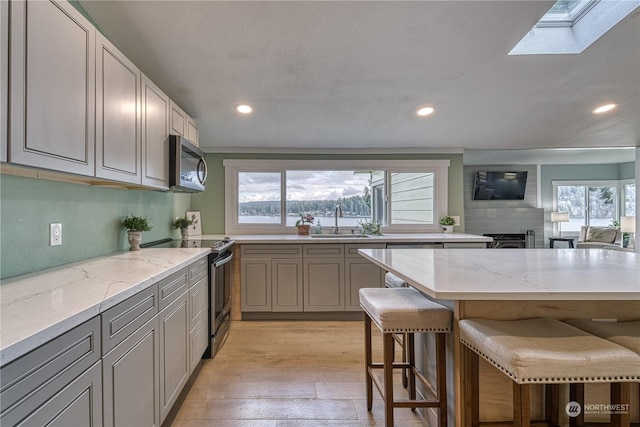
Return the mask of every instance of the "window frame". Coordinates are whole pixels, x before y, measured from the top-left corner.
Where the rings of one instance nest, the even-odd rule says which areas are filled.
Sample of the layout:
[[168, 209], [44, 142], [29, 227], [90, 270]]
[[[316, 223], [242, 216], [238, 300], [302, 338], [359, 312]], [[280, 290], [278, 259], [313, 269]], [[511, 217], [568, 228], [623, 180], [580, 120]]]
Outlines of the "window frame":
[[[390, 210], [388, 177], [392, 173], [415, 172], [434, 173], [435, 186], [434, 209], [434, 225], [388, 225], [380, 229], [384, 233], [423, 232], [441, 232], [438, 218], [448, 214], [448, 170], [450, 166], [450, 160], [288, 160], [223, 159], [223, 165], [225, 172], [225, 234], [292, 234], [296, 232], [295, 227], [286, 226], [286, 170], [370, 170], [385, 171], [384, 194], [387, 202], [384, 214], [389, 221]], [[267, 172], [281, 174], [281, 208], [283, 213], [280, 224], [239, 224], [238, 219], [238, 192], [239, 188], [238, 173]]]

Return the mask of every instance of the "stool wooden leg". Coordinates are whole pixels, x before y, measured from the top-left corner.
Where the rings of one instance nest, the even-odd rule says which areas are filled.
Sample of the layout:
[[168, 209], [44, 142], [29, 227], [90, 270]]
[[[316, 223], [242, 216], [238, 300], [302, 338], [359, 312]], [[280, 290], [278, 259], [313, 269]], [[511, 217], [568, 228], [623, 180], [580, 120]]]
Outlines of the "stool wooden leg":
[[[577, 384], [573, 383], [569, 385], [570, 391], [570, 395], [569, 400], [574, 401], [580, 404], [582, 409], [584, 407], [584, 384], [582, 383]], [[569, 418], [569, 423], [570, 427], [584, 427], [584, 411], [582, 410], [578, 416]]]
[[530, 427], [530, 384], [518, 384], [513, 381], [513, 403], [514, 423], [514, 427]]
[[[610, 387], [611, 393], [610, 401], [612, 405], [626, 405], [626, 408], [630, 408], [630, 383], [611, 383]], [[630, 423], [630, 415], [628, 409], [626, 414], [612, 414], [610, 421], [612, 427], [629, 427]]]
[[364, 334], [365, 338], [365, 374], [366, 392], [367, 410], [370, 411], [372, 410], [372, 402], [373, 398], [372, 389], [373, 384], [372, 383], [371, 372], [370, 372], [372, 365], [372, 353], [371, 330], [371, 319], [365, 314], [364, 328], [365, 328]]
[[479, 427], [479, 356], [467, 347], [463, 346], [464, 351], [463, 355], [465, 366], [464, 392], [465, 406], [465, 419], [464, 425], [467, 427]]
[[446, 335], [442, 333], [436, 333], [436, 350], [437, 382], [437, 397], [440, 402], [438, 419], [439, 418], [439, 427], [447, 427], [447, 401], [446, 378]]
[[393, 394], [393, 337], [391, 333], [383, 333], [383, 337], [384, 377], [384, 386], [385, 424], [386, 427], [393, 427], [394, 423], [393, 418], [394, 403]]
[[[402, 361], [405, 362], [408, 360], [407, 357], [407, 350], [406, 346], [407, 334], [405, 333], [406, 334], [402, 334]], [[408, 370], [403, 368], [402, 373], [402, 383], [404, 388], [408, 388]]]
[[[405, 345], [406, 353], [405, 360], [409, 363], [410, 367], [408, 369], [408, 380], [409, 400], [416, 400], [416, 380], [414, 368], [415, 366], [415, 352], [414, 333], [405, 333]], [[411, 408], [414, 410], [416, 408]]]
[[545, 419], [551, 427], [559, 427], [560, 395], [560, 384], [546, 384], [545, 387], [545, 403], [544, 407], [545, 413]]

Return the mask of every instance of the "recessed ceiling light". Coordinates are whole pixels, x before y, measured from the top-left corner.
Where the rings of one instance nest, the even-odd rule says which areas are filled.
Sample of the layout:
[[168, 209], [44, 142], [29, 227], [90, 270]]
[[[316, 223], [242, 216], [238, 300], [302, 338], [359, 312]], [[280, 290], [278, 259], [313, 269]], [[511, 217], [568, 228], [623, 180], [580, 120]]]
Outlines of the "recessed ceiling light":
[[246, 104], [238, 104], [235, 106], [235, 110], [240, 113], [244, 114], [248, 114], [252, 112], [252, 108], [250, 105]]
[[427, 116], [432, 114], [435, 110], [435, 108], [430, 106], [428, 107], [422, 107], [417, 110], [416, 113], [419, 116]]
[[597, 114], [604, 113], [612, 110], [616, 108], [617, 106], [617, 104], [612, 103], [610, 104], [603, 105], [592, 110], [592, 113]]

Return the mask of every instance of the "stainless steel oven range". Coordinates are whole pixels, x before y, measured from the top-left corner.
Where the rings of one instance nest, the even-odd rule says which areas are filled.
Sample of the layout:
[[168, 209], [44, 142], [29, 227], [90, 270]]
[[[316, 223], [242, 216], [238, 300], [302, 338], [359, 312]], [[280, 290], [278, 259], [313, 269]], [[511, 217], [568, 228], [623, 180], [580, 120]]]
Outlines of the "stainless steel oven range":
[[141, 247], [166, 247], [170, 248], [199, 247], [211, 247], [211, 252], [208, 256], [210, 269], [209, 274], [209, 328], [210, 344], [203, 357], [213, 358], [223, 344], [228, 334], [230, 323], [231, 299], [231, 273], [230, 262], [233, 258], [232, 246], [236, 243], [228, 238], [219, 241], [209, 240], [173, 240], [168, 238], [162, 240], [142, 244]]

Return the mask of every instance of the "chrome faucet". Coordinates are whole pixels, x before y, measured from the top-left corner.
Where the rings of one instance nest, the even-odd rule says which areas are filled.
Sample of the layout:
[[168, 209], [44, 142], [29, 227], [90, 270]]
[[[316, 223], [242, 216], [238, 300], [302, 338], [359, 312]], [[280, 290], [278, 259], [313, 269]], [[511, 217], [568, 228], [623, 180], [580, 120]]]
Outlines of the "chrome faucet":
[[337, 206], [336, 204], [334, 217], [335, 221], [334, 234], [339, 234], [338, 221], [338, 217], [343, 217], [343, 213], [342, 209], [338, 204]]

